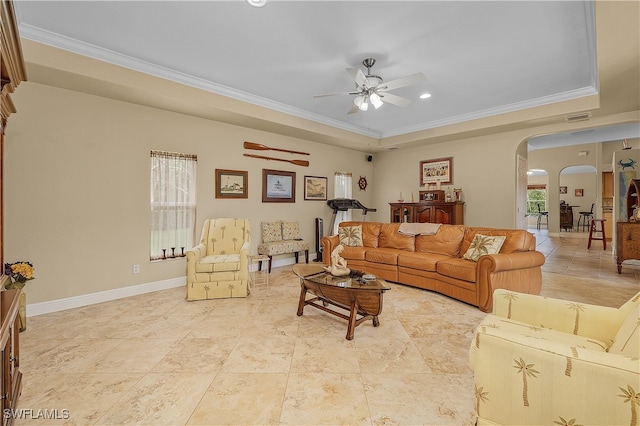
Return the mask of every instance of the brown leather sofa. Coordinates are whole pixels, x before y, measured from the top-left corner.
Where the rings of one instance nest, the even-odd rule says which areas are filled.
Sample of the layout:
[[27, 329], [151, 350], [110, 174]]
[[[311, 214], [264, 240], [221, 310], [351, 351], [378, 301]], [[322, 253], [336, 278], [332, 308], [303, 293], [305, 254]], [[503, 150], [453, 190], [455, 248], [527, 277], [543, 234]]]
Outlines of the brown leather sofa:
[[[339, 227], [362, 226], [362, 246], [345, 246], [341, 255], [347, 262], [349, 268], [373, 274], [386, 280], [434, 291], [473, 305], [485, 312], [492, 311], [493, 291], [500, 288], [524, 293], [539, 294], [542, 282], [541, 266], [545, 260], [544, 255], [535, 250], [536, 242], [534, 235], [524, 230], [471, 227], [460, 225], [441, 225], [435, 234], [410, 236], [398, 233], [400, 223], [360, 222], [342, 222]], [[463, 258], [476, 234], [506, 237], [499, 253], [480, 256], [477, 262]], [[331, 251], [340, 244], [338, 235], [322, 237], [323, 263], [330, 264]]]

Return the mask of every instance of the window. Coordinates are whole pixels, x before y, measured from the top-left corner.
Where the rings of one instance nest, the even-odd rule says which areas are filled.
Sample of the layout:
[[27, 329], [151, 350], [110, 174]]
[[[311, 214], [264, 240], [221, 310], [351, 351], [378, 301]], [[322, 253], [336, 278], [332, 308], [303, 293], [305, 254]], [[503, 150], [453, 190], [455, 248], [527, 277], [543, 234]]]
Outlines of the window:
[[527, 214], [536, 214], [540, 211], [547, 211], [546, 204], [547, 195], [546, 190], [546, 185], [528, 185], [527, 190]]
[[[336, 172], [334, 175], [334, 198], [341, 198], [352, 199], [352, 173]], [[333, 230], [330, 230], [334, 233], [332, 235], [338, 235], [338, 225], [342, 222], [352, 220], [351, 210], [337, 212]]]
[[196, 167], [197, 157], [193, 155], [158, 151], [151, 151], [150, 207], [151, 221], [150, 250], [150, 260], [157, 260], [185, 256], [185, 251], [193, 247], [195, 228], [196, 198]]

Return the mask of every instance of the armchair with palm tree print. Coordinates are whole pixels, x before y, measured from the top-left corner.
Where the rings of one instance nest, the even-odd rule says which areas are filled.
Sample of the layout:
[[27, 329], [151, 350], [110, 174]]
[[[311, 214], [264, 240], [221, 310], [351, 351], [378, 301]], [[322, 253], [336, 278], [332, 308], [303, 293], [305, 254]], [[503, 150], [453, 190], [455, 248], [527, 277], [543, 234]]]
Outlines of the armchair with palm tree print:
[[474, 375], [477, 418], [477, 424], [514, 424], [585, 425], [589, 424], [638, 425], [640, 408], [640, 292], [619, 308], [606, 307], [496, 289], [493, 298], [493, 313], [484, 318], [477, 328], [470, 350], [470, 362]]
[[250, 228], [248, 219], [228, 218], [220, 219], [207, 219], [204, 224], [199, 245], [187, 251], [187, 300], [196, 300], [237, 297], [246, 297], [249, 293], [249, 268]]

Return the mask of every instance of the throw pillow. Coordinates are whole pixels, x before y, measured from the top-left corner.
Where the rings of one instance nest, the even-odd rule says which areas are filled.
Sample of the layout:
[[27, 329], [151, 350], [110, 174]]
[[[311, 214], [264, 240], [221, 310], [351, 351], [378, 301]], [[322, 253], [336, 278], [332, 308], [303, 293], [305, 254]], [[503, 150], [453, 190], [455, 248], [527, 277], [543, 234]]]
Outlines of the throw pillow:
[[347, 246], [363, 246], [362, 235], [362, 228], [361, 224], [356, 226], [351, 226], [339, 227], [339, 232], [338, 232], [340, 244]]
[[633, 358], [637, 358], [640, 351], [640, 305], [634, 308], [630, 314], [625, 320], [615, 337], [613, 343], [608, 350], [607, 352], [619, 354]]
[[463, 259], [477, 261], [483, 255], [494, 254], [499, 253], [502, 246], [506, 238], [505, 236], [489, 236], [478, 234], [476, 234], [473, 239], [467, 251], [463, 256]]
[[298, 222], [282, 222], [282, 236], [283, 240], [298, 240], [302, 239], [299, 224]]
[[261, 226], [262, 228], [262, 242], [265, 243], [273, 242], [282, 240], [282, 221], [276, 222], [262, 222]]

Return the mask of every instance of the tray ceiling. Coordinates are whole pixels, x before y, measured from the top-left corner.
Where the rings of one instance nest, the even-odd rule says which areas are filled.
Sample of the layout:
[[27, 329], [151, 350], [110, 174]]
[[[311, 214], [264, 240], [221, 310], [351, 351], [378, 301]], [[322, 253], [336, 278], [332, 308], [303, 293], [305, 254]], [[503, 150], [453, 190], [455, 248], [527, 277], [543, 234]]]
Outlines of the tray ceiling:
[[[594, 3], [578, 1], [492, 2], [476, 1], [271, 1], [264, 7], [255, 9], [242, 0], [226, 1], [61, 1], [18, 1], [16, 7], [22, 37], [266, 107], [375, 138], [384, 138], [596, 94], [598, 90]], [[422, 71], [428, 79], [419, 85], [397, 89], [391, 92], [414, 101], [404, 108], [386, 104], [378, 110], [347, 114], [353, 103], [353, 96], [314, 98], [317, 94], [353, 91], [353, 80], [344, 68], [362, 67], [361, 61], [370, 56], [378, 60], [372, 71], [387, 81]], [[433, 95], [427, 100], [418, 99], [424, 91]]]

